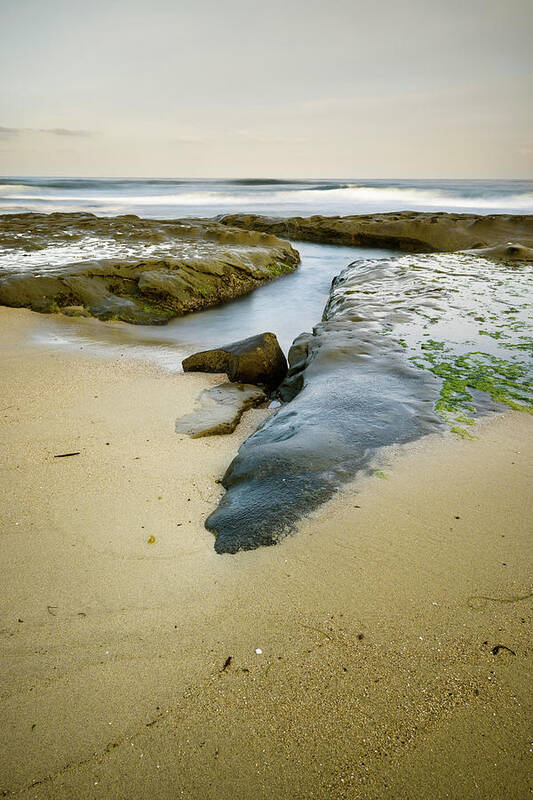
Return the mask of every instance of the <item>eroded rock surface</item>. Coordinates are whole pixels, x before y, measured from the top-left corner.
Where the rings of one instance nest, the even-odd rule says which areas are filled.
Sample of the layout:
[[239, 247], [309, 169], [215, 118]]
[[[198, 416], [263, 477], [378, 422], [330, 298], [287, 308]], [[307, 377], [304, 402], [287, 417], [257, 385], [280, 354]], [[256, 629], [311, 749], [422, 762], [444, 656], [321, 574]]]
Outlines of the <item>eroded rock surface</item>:
[[373, 467], [373, 459], [381, 447], [409, 441], [446, 427], [464, 438], [470, 438], [477, 415], [507, 407], [532, 411], [531, 306], [533, 276], [529, 263], [483, 256], [476, 252], [415, 255], [359, 261], [346, 268], [334, 281], [321, 324], [296, 339], [289, 353], [289, 373], [279, 392], [288, 403], [280, 408], [243, 445], [221, 481], [228, 492], [205, 523], [216, 535], [215, 549], [223, 554], [275, 543], [294, 528], [298, 520], [327, 500], [360, 471]]
[[226, 215], [220, 218], [223, 223], [235, 227], [266, 232], [296, 240], [367, 246], [390, 247], [409, 252], [446, 252], [499, 245], [509, 242], [518, 242], [527, 247], [533, 247], [533, 215], [487, 215], [417, 212], [397, 212], [337, 217], [314, 216], [308, 217], [277, 218], [248, 214]]
[[192, 438], [199, 438], [204, 436], [228, 434], [234, 431], [244, 412], [250, 408], [258, 406], [266, 402], [267, 397], [263, 391], [256, 386], [236, 383], [223, 383], [202, 391], [196, 402], [194, 411], [177, 419], [175, 428], [177, 433], [187, 434]]
[[533, 247], [527, 247], [518, 243], [509, 242], [505, 244], [496, 245], [487, 248], [473, 249], [464, 251], [470, 254], [487, 258], [493, 258], [502, 259], [508, 261], [533, 261]]
[[409, 365], [398, 346], [384, 349], [380, 335], [370, 330], [358, 331], [349, 323], [332, 321], [320, 324], [307, 338], [307, 353], [302, 389], [292, 402], [283, 406], [271, 417], [243, 445], [221, 481], [227, 492], [205, 526], [216, 534], [215, 549], [220, 553], [234, 553], [239, 550], [274, 544], [302, 517], [330, 498], [340, 485], [352, 479], [359, 470], [369, 466], [377, 448], [414, 439], [435, 428], [439, 423], [432, 409], [438, 391], [434, 378]]
[[115, 319], [138, 324], [163, 324], [171, 318], [231, 300], [280, 275], [294, 270], [299, 262], [299, 255], [289, 244], [270, 234], [245, 231], [208, 220], [149, 220], [130, 215], [103, 219], [87, 213], [69, 214], [17, 214], [0, 216], [0, 304], [49, 313], [63, 308], [82, 307], [82, 311], [104, 320]]
[[274, 333], [267, 332], [214, 349], [199, 352], [185, 359], [182, 363], [184, 371], [198, 371], [212, 373], [226, 373], [230, 381], [248, 383], [264, 386], [271, 390], [279, 386], [287, 372], [287, 362]]

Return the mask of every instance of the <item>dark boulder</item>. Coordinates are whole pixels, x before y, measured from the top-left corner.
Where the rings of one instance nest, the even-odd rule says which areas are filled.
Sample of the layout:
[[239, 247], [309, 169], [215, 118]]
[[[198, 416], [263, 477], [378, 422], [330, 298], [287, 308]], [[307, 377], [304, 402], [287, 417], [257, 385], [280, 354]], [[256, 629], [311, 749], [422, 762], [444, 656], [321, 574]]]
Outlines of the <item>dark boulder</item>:
[[194, 354], [183, 361], [183, 371], [194, 371], [214, 373], [226, 373], [230, 381], [264, 386], [271, 390], [275, 389], [284, 379], [287, 373], [287, 362], [274, 333], [267, 332], [214, 349]]

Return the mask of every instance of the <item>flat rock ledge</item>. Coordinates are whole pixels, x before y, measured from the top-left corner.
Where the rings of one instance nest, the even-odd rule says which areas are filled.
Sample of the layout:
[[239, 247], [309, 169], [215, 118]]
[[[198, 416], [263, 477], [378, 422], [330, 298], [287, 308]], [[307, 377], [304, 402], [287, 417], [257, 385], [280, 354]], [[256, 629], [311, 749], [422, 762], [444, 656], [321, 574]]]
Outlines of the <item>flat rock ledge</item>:
[[226, 373], [230, 381], [264, 386], [271, 391], [280, 385], [287, 373], [287, 361], [280, 347], [276, 335], [270, 332], [266, 332], [215, 349], [199, 352], [185, 359], [182, 363], [184, 371], [198, 371], [212, 373]]
[[259, 406], [267, 401], [267, 397], [263, 391], [256, 386], [236, 383], [223, 383], [202, 391], [197, 400], [193, 412], [183, 416], [176, 421], [175, 429], [177, 433], [185, 434], [193, 438], [215, 435], [229, 434], [233, 432], [238, 424], [244, 412], [250, 408]]
[[266, 232], [294, 240], [350, 245], [388, 247], [408, 252], [448, 252], [476, 248], [483, 248], [517, 242], [526, 247], [533, 247], [533, 215], [483, 215], [402, 211], [398, 212], [338, 217], [313, 216], [309, 217], [277, 218], [248, 214], [225, 215], [219, 218], [222, 223], [233, 227]]
[[74, 214], [16, 214], [0, 216], [0, 304], [13, 307], [25, 307], [44, 313], [63, 311], [70, 315], [91, 315], [103, 320], [113, 319], [136, 324], [164, 324], [171, 318], [232, 300], [277, 277], [294, 270], [299, 262], [299, 254], [289, 244], [270, 234], [246, 231], [209, 220], [158, 220], [142, 219], [134, 215], [106, 218], [84, 213]]

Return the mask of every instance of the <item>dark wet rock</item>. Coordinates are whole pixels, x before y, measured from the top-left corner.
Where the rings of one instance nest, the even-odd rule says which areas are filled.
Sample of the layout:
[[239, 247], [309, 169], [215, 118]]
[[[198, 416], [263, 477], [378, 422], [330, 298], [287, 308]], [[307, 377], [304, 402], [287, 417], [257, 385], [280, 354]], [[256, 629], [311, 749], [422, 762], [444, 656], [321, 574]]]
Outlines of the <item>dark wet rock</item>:
[[183, 416], [176, 421], [176, 432], [188, 435], [192, 438], [199, 438], [204, 436], [228, 434], [234, 431], [244, 412], [250, 408], [258, 406], [266, 402], [267, 397], [263, 391], [256, 386], [236, 383], [224, 383], [202, 391], [195, 404], [194, 412]]
[[473, 248], [482, 248], [517, 240], [527, 247], [533, 247], [533, 215], [484, 215], [401, 211], [397, 212], [337, 217], [314, 216], [310, 217], [277, 218], [248, 214], [226, 215], [220, 218], [222, 223], [235, 227], [266, 232], [296, 240], [366, 246], [389, 247], [408, 252], [449, 252]]
[[[273, 414], [243, 445], [221, 481], [227, 493], [205, 524], [216, 536], [215, 549], [222, 554], [276, 543], [295, 527], [298, 520], [327, 500], [344, 484], [352, 480], [357, 473], [370, 467], [379, 448], [414, 440], [423, 435], [440, 429], [443, 423], [433, 410], [440, 391], [440, 382], [436, 376], [413, 365], [401, 344], [383, 333], [392, 325], [409, 315], [395, 303], [397, 287], [394, 260], [369, 260], [366, 271], [359, 264], [348, 268], [334, 280], [323, 320], [313, 331], [297, 338], [289, 354], [289, 372], [280, 389], [281, 397], [290, 401]], [[391, 286], [392, 302], [383, 303], [374, 293], [375, 280]], [[423, 285], [419, 302], [426, 301], [426, 289]], [[414, 301], [408, 294], [405, 306], [410, 307]], [[436, 302], [430, 292], [428, 303]]]
[[[221, 481], [227, 492], [205, 526], [216, 534], [215, 549], [220, 553], [230, 553], [276, 543], [293, 528], [299, 519], [330, 498], [343, 483], [351, 480], [358, 471], [369, 466], [377, 449], [384, 446], [411, 441], [438, 427], [441, 423], [432, 410], [439, 391], [435, 377], [410, 366], [401, 347], [392, 343], [384, 347], [383, 336], [371, 330], [360, 331], [351, 323], [333, 321], [319, 324], [306, 341], [308, 355], [301, 371], [303, 388], [292, 401], [277, 411], [243, 445]], [[299, 359], [302, 351], [301, 342], [297, 345]]]
[[304, 374], [309, 355], [309, 345], [313, 340], [313, 334], [304, 332], [295, 339], [289, 351], [289, 357], [288, 372], [286, 377], [279, 389], [279, 395], [284, 402], [289, 402], [302, 390], [304, 383]]
[[287, 361], [278, 343], [276, 336], [272, 333], [267, 332], [217, 348], [194, 354], [183, 361], [183, 371], [197, 371], [213, 373], [226, 373], [230, 381], [247, 383], [264, 386], [271, 390], [276, 388], [283, 380], [287, 372]]
[[[474, 252], [366, 259], [349, 266], [334, 279], [322, 321], [312, 332], [300, 334], [289, 353], [289, 371], [278, 393], [287, 402], [244, 443], [221, 481], [227, 492], [205, 526], [216, 534], [215, 549], [222, 554], [274, 544], [295, 528], [297, 521], [321, 504], [361, 471], [373, 468], [378, 449], [407, 442], [446, 428], [468, 439], [468, 427], [479, 415], [503, 409], [508, 399], [511, 408], [529, 410], [533, 405], [525, 347], [528, 288], [526, 266]], [[508, 321], [494, 328], [492, 322], [498, 312]]]
[[104, 320], [115, 319], [136, 324], [163, 324], [171, 318], [234, 299], [283, 274], [293, 271], [299, 263], [299, 255], [289, 244], [269, 234], [235, 229], [210, 220], [145, 220], [132, 215], [102, 219], [91, 214], [17, 214], [0, 216], [0, 304], [50, 313], [72, 306], [81, 306], [92, 315]]

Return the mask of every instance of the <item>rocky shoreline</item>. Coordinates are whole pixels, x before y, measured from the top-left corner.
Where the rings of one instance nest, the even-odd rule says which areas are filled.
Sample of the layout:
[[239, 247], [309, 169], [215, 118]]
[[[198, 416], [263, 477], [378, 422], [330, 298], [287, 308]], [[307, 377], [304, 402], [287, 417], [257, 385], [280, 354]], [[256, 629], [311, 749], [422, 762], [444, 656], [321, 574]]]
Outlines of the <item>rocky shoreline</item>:
[[[221, 481], [227, 492], [205, 524], [216, 536], [216, 552], [230, 553], [278, 542], [304, 515], [321, 505], [358, 473], [374, 469], [374, 457], [380, 448], [408, 442], [450, 425], [467, 439], [470, 415], [496, 409], [502, 402], [513, 408], [533, 408], [528, 382], [526, 302], [528, 261], [533, 260], [533, 216], [490, 215], [403, 213], [339, 218], [275, 219], [251, 215], [231, 215], [217, 220], [147, 220], [132, 216], [101, 219], [90, 214], [16, 215], [0, 218], [0, 304], [28, 307], [38, 311], [83, 314], [141, 324], [161, 324], [178, 315], [227, 301], [297, 267], [300, 255], [281, 237], [344, 244], [383, 245], [435, 255], [408, 256], [355, 262], [335, 277], [321, 323], [296, 339], [289, 353], [289, 372], [285, 380], [285, 359], [277, 345], [264, 364], [255, 351], [271, 333], [189, 357], [183, 369], [226, 372], [231, 381], [265, 386], [270, 393], [277, 389], [284, 404], [243, 444]], [[265, 394], [230, 382], [200, 397], [196, 411], [177, 424], [177, 431], [194, 437], [233, 431], [244, 409], [265, 402]], [[469, 350], [448, 348], [448, 336], [458, 324]], [[83, 256], [76, 264], [68, 260], [69, 249]], [[264, 366], [276, 366], [268, 380]], [[413, 330], [417, 346], [406, 342]], [[103, 248], [106, 257], [94, 258]], [[462, 302], [466, 285], [467, 307]]]
[[17, 214], [0, 215], [0, 305], [23, 307], [45, 313], [60, 312], [73, 316], [82, 315], [137, 324], [164, 325], [169, 319], [233, 300], [279, 276], [293, 271], [299, 263], [299, 254], [284, 238], [334, 244], [391, 247], [408, 252], [443, 252], [497, 247], [493, 255], [508, 258], [533, 259], [533, 215], [484, 215], [402, 212], [342, 217], [275, 218], [246, 214], [226, 215], [219, 219], [159, 220], [145, 219], [132, 215], [102, 218], [89, 213]]
[[[477, 415], [509, 407], [533, 413], [531, 386], [532, 365], [528, 360], [528, 261], [533, 260], [526, 229], [533, 221], [530, 217], [526, 224], [514, 219], [509, 223], [521, 228], [523, 244], [506, 244], [499, 238], [505, 225], [498, 223], [480, 244], [489, 246], [460, 253], [411, 256], [354, 262], [334, 279], [322, 321], [309, 333], [301, 333], [289, 352], [289, 374], [278, 390], [284, 403], [242, 446], [221, 481], [227, 493], [205, 524], [216, 535], [215, 550], [224, 554], [275, 544], [294, 529], [298, 520], [331, 498], [342, 485], [375, 468], [374, 460], [380, 448], [403, 443], [449, 428], [463, 439], [475, 438], [470, 431]], [[250, 224], [298, 238], [290, 222], [231, 218], [232, 224]], [[324, 236], [322, 221], [307, 220], [309, 235]], [[457, 235], [464, 245], [464, 225]]]
[[116, 320], [136, 324], [163, 324], [174, 317], [230, 301], [283, 274], [293, 271], [299, 263], [299, 255], [289, 244], [269, 234], [232, 228], [211, 220], [161, 220], [142, 219], [133, 215], [105, 218], [84, 213], [52, 214], [20, 214], [0, 216], [0, 304], [13, 307], [27, 307], [43, 313], [61, 312], [71, 315], [90, 315], [103, 320]]
[[437, 213], [404, 211], [363, 215], [326, 217], [321, 216], [280, 218], [249, 214], [225, 215], [219, 219], [223, 224], [248, 230], [261, 231], [295, 240], [347, 245], [389, 247], [407, 252], [445, 252], [502, 245], [511, 242], [518, 242], [527, 247], [533, 247], [533, 215], [481, 215], [441, 212]]

